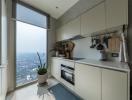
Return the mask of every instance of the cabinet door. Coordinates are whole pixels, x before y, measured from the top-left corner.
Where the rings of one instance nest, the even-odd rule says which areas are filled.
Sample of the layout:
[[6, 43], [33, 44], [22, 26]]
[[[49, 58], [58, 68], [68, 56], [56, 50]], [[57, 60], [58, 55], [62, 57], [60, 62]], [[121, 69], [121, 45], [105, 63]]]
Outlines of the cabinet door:
[[57, 41], [65, 40], [73, 37], [80, 34], [80, 17], [77, 18], [64, 25], [58, 29], [57, 30], [56, 32], [57, 36]]
[[102, 71], [102, 100], [125, 100], [129, 99], [127, 97], [127, 89], [128, 91], [127, 87], [128, 89], [127, 85], [128, 87], [127, 83], [128, 85], [127, 80], [127, 73], [126, 73], [115, 71], [104, 69]]
[[91, 34], [91, 33], [101, 31], [105, 29], [106, 27], [106, 26], [105, 22], [106, 24], [105, 17], [106, 19], [105, 14], [105, 7], [104, 3], [101, 3], [101, 4], [93, 8], [85, 13], [81, 16], [81, 33], [82, 35]]
[[64, 30], [66, 30], [65, 26], [62, 26], [56, 30], [56, 37], [57, 41], [61, 41], [65, 39], [65, 35], [63, 35], [67, 32]]
[[95, 67], [87, 65], [81, 64], [75, 64], [75, 92], [79, 95], [85, 100], [101, 100], [101, 72], [100, 68]]
[[66, 27], [67, 25], [67, 34], [66, 32], [67, 36], [68, 36], [72, 37], [80, 34], [80, 17], [77, 18], [73, 20], [68, 23], [67, 23]]
[[107, 21], [107, 28], [111, 28], [117, 26], [125, 24], [126, 24], [128, 23], [127, 19], [128, 21], [128, 0], [106, 0], [106, 13], [107, 19], [106, 17]]
[[51, 71], [52, 77], [53, 75], [56, 79], [60, 80], [60, 72], [61, 74], [60, 69], [60, 60], [55, 58], [53, 58], [52, 61], [51, 67]]

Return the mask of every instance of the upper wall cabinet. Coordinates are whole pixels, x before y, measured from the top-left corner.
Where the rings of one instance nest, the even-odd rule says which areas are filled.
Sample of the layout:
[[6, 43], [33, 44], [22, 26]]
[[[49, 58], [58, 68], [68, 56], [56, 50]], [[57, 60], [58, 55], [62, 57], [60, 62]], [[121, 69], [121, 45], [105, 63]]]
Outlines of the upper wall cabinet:
[[106, 24], [105, 20], [106, 16], [105, 18], [105, 5], [106, 4], [102, 3], [100, 4], [94, 8], [93, 8], [85, 13], [81, 16], [81, 34], [83, 35], [88, 34], [92, 34], [90, 33], [96, 32], [102, 30], [103, 30], [107, 27], [104, 26], [106, 26], [105, 22]]
[[106, 2], [106, 17], [107, 21], [106, 19], [107, 26], [107, 29], [110, 28], [121, 25], [126, 24], [128, 24], [128, 0], [106, 0], [105, 4]]
[[80, 34], [80, 17], [79, 17], [75, 19], [66, 24], [58, 29], [57, 29], [56, 33], [57, 37], [57, 41], [65, 40], [73, 37]]

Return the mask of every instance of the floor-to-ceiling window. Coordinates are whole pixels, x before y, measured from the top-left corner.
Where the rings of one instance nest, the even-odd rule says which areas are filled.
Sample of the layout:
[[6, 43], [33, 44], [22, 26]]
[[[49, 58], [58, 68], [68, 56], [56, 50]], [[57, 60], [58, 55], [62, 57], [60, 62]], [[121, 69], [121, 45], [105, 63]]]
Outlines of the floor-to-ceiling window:
[[[42, 60], [42, 63], [47, 63], [47, 34], [46, 21], [47, 21], [46, 17], [31, 9], [25, 7], [25, 6], [17, 4], [16, 9], [16, 45], [16, 81], [16, 85], [17, 87], [34, 81], [37, 80], [37, 74], [36, 70], [39, 63], [38, 56], [37, 57], [37, 52], [39, 53]], [[27, 16], [25, 15], [28, 14]], [[42, 23], [43, 22], [45, 23]]]
[[45, 62], [46, 64], [46, 58], [47, 58], [46, 54], [47, 48], [47, 30], [43, 28], [38, 27], [33, 25], [28, 24], [18, 21], [16, 23], [16, 30], [17, 28], [16, 35], [16, 82], [17, 86], [27, 83], [28, 83], [37, 79], [37, 74], [36, 70], [37, 66], [39, 63], [37, 55], [37, 51], [39, 53], [44, 64]]

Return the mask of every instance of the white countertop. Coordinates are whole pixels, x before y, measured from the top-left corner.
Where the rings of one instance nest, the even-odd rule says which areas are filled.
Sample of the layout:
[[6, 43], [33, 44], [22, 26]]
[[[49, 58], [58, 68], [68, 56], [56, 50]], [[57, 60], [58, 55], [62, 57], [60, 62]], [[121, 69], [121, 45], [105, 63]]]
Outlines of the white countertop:
[[116, 70], [121, 71], [130, 72], [130, 69], [127, 63], [122, 62], [110, 61], [104, 61], [96, 60], [88, 59], [85, 59], [81, 60], [75, 61], [75, 63], [87, 64], [90, 65], [103, 68]]
[[90, 59], [76, 60], [75, 61], [73, 60], [63, 58], [59, 57], [52, 57], [55, 58], [64, 60], [71, 61], [77, 63], [85, 64], [90, 65], [97, 67], [109, 69], [118, 70], [119, 71], [130, 72], [130, 69], [127, 63], [122, 62], [110, 61], [102, 61], [94, 59]]

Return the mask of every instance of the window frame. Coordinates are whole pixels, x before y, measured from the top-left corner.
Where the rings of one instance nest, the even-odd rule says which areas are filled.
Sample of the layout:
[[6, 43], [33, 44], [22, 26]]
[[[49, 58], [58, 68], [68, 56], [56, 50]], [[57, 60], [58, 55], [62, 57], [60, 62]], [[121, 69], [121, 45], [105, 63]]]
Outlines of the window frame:
[[[16, 17], [16, 5], [17, 3], [30, 9], [44, 15], [47, 17], [47, 22], [46, 20], [47, 24], [47, 29], [45, 28], [47, 31], [46, 32], [47, 36], [46, 43], [47, 41], [46, 49], [47, 47], [46, 52], [46, 62], [48, 67], [48, 30], [50, 27], [50, 23], [49, 25], [50, 21], [50, 17], [49, 14], [46, 13], [38, 9], [34, 8], [34, 7], [23, 2], [18, 0], [17, 2], [17, 0], [13, 0], [12, 7], [12, 16], [14, 20], [15, 18], [14, 25], [14, 36], [15, 42], [14, 40], [15, 44], [14, 42], [15, 46], [14, 51], [14, 61], [15, 69], [14, 73], [15, 71], [14, 76], [15, 82], [14, 86], [15, 84], [15, 89], [18, 89], [29, 85], [33, 84], [37, 82], [37, 80], [32, 81], [19, 86], [17, 86], [16, 81], [16, 66], [17, 68], [16, 63], [16, 45], [17, 47], [16, 34], [17, 36], [16, 29], [17, 27], [16, 26], [17, 20], [15, 19]], [[24, 23], [32, 25], [32, 24], [24, 22], [22, 23]], [[34, 25], [34, 26], [39, 27], [39, 26]], [[20, 22], [22, 22], [21, 20]]]
[[[50, 21], [50, 15], [41, 10], [38, 9], [34, 7], [19, 0], [17, 1], [18, 0], [13, 0], [12, 5], [12, 17], [14, 20], [18, 20], [16, 18], [16, 12], [17, 4], [19, 4], [25, 7], [34, 11], [47, 17], [47, 22], [46, 20], [47, 24], [47, 29], [51, 28], [50, 27], [50, 23], [49, 25]], [[29, 23], [27, 24], [31, 24], [31, 25], [33, 24]], [[22, 20], [21, 22], [23, 22]], [[25, 21], [24, 23], [26, 23]], [[39, 25], [38, 27], [40, 27]]]
[[0, 66], [1, 64], [1, 39], [2, 41], [1, 37], [2, 27], [2, 0], [0, 0]]

